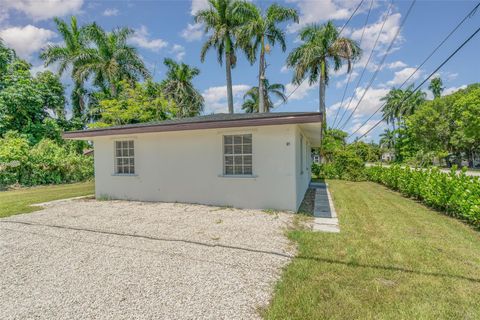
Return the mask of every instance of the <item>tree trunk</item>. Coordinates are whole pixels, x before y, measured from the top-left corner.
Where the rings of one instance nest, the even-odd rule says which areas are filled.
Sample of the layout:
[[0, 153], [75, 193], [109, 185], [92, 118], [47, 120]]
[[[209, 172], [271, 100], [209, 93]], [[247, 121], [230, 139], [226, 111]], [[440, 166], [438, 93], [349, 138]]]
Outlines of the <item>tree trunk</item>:
[[322, 114], [323, 122], [322, 126], [326, 129], [326, 118], [325, 97], [326, 81], [325, 72], [325, 64], [326, 63], [322, 62], [321, 67], [320, 79], [319, 84], [319, 110]]
[[259, 72], [259, 86], [258, 84], [259, 92], [259, 113], [269, 112], [268, 111], [265, 107], [265, 97], [264, 93], [265, 89], [264, 87], [265, 71], [265, 53], [263, 39], [262, 40], [261, 51], [260, 51]]
[[231, 56], [230, 52], [226, 52], [225, 54], [226, 64], [226, 70], [227, 90], [228, 111], [231, 115], [232, 114], [234, 113], [233, 100], [232, 86], [231, 67]]

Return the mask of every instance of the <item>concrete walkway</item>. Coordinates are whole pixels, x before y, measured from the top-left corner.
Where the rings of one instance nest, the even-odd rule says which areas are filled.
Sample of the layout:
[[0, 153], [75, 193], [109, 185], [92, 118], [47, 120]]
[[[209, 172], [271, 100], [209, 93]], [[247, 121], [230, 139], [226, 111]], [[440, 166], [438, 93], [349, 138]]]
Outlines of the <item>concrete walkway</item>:
[[328, 190], [328, 186], [324, 183], [315, 182], [311, 182], [309, 186], [315, 190], [314, 217], [313, 230], [321, 232], [332, 232], [336, 233], [340, 232], [338, 220], [331, 196]]

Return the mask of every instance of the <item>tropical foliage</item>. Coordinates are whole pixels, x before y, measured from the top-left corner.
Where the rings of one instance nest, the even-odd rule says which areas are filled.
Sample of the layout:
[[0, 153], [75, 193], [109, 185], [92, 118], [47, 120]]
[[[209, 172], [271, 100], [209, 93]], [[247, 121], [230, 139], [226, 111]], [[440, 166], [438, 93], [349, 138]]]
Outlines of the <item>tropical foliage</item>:
[[[270, 84], [268, 80], [265, 79], [263, 82], [264, 94], [263, 100], [265, 104], [265, 112], [268, 112], [275, 107], [271, 96], [276, 98], [283, 102], [285, 102], [287, 98], [285, 95], [285, 86], [281, 84]], [[259, 87], [253, 87], [247, 91], [243, 97], [244, 101], [242, 108], [246, 113], [252, 113], [259, 112], [260, 106]]]
[[192, 67], [184, 63], [178, 63], [171, 59], [167, 58], [164, 62], [168, 69], [167, 73], [167, 77], [161, 84], [163, 93], [166, 98], [175, 102], [175, 103], [178, 108], [178, 117], [187, 117], [198, 116], [203, 110], [204, 104], [204, 100], [201, 94], [194, 86], [192, 82], [193, 79], [200, 74], [200, 70], [198, 68]]
[[443, 83], [442, 79], [439, 77], [437, 77], [432, 79], [428, 87], [431, 91], [434, 97], [435, 98], [439, 98], [444, 90]]
[[383, 184], [392, 189], [400, 192], [405, 195], [416, 199], [435, 209], [443, 211], [447, 214], [466, 221], [480, 228], [480, 178], [468, 176], [463, 172], [457, 175], [456, 167], [453, 167], [450, 174], [445, 174], [436, 168], [428, 169], [412, 169], [408, 167], [401, 167], [397, 165], [388, 168], [377, 166], [365, 169], [366, 176], [369, 180]]
[[256, 60], [258, 53], [259, 59], [258, 86], [257, 91], [266, 93], [260, 95], [257, 94], [259, 107], [258, 108], [259, 112], [268, 112], [270, 109], [266, 99], [267, 93], [265, 72], [267, 67], [266, 54], [270, 52], [272, 47], [277, 43], [279, 43], [284, 53], [286, 49], [285, 32], [279, 28], [278, 24], [291, 20], [298, 22], [299, 20], [297, 10], [283, 7], [277, 4], [271, 4], [263, 14], [255, 4], [249, 4], [251, 15], [240, 29], [238, 38], [240, 45], [246, 52], [249, 59], [252, 63]]
[[345, 61], [347, 64], [347, 72], [351, 71], [353, 61], [360, 58], [361, 50], [359, 46], [355, 41], [345, 37], [341, 37], [339, 31], [331, 20], [323, 25], [319, 25], [315, 24], [304, 27], [299, 33], [299, 37], [302, 42], [300, 46], [296, 48], [288, 55], [287, 62], [288, 67], [294, 68], [294, 72], [293, 83], [299, 85], [308, 77], [310, 86], [319, 82], [319, 109], [323, 114], [325, 120], [325, 89], [329, 82], [331, 68], [337, 72], [342, 66]]
[[194, 19], [196, 23], [202, 23], [205, 27], [204, 32], [209, 35], [201, 50], [200, 58], [203, 63], [209, 49], [215, 48], [218, 62], [222, 65], [225, 59], [227, 95], [228, 109], [229, 113], [234, 113], [232, 81], [231, 69], [235, 67], [237, 59], [236, 50], [238, 47], [236, 34], [237, 35], [239, 30], [252, 15], [251, 7], [246, 1], [228, 0], [208, 0], [209, 8], [197, 12]]

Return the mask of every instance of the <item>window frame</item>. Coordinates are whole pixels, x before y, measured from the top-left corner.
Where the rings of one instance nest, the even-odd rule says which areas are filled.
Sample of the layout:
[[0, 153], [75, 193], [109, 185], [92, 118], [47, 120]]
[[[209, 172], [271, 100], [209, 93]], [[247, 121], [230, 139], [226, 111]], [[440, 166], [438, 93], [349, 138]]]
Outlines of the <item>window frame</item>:
[[[137, 174], [136, 164], [135, 157], [136, 159], [135, 152], [135, 143], [134, 139], [128, 139], [126, 140], [113, 140], [113, 147], [113, 175], [118, 176], [136, 176]], [[120, 165], [117, 162], [118, 159], [127, 159], [128, 164], [124, 164]], [[117, 156], [117, 143], [121, 143], [120, 152], [123, 155]], [[122, 171], [124, 172], [119, 172], [119, 167], [125, 168], [127, 167], [129, 172]], [[124, 157], [123, 152], [128, 149], [128, 155]], [[124, 147], [123, 143], [127, 142], [127, 147]], [[130, 170], [133, 166], [133, 172]], [[130, 150], [134, 151], [130, 154]], [[131, 147], [130, 145], [131, 142]]]
[[[253, 152], [254, 154], [253, 145], [253, 133], [234, 133], [222, 134], [221, 143], [222, 153], [222, 177], [237, 177], [241, 178], [250, 177], [255, 177], [254, 173]], [[242, 173], [236, 173], [235, 170], [236, 169], [235, 160], [236, 157], [242, 157]], [[250, 153], [244, 153], [243, 149], [245, 145], [250, 145]], [[243, 138], [241, 144], [235, 143], [235, 137], [240, 137], [239, 136]], [[245, 136], [250, 136], [250, 143], [245, 144], [243, 140]], [[242, 152], [237, 154], [235, 151], [235, 146], [241, 146]], [[232, 157], [232, 165], [227, 165], [227, 157]], [[226, 146], [230, 146], [232, 149], [231, 153], [226, 153]], [[232, 140], [231, 143], [226, 144], [226, 138], [230, 136]], [[250, 157], [250, 164], [245, 164], [245, 157]], [[227, 173], [227, 167], [232, 166], [232, 173]], [[250, 172], [245, 173], [245, 167], [251, 167]]]

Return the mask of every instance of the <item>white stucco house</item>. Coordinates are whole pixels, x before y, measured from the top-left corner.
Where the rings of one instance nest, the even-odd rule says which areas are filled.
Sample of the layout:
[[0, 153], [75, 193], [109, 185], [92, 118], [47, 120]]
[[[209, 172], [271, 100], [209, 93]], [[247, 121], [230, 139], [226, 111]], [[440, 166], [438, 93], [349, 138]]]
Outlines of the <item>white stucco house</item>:
[[311, 148], [320, 145], [321, 113], [289, 113], [237, 114], [219, 114], [155, 122], [64, 133], [64, 138], [94, 141], [95, 191], [97, 197], [134, 200], [193, 203], [243, 208], [274, 209], [297, 211], [308, 187], [311, 175]]

